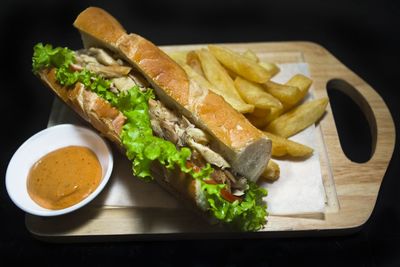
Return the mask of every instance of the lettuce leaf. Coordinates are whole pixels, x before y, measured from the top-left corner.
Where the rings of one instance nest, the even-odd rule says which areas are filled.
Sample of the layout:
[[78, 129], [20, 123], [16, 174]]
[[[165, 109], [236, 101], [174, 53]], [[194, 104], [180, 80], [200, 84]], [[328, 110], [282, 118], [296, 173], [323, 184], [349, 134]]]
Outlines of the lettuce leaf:
[[160, 138], [153, 135], [148, 110], [148, 100], [155, 97], [151, 89], [149, 89], [145, 92], [142, 92], [139, 87], [135, 86], [128, 90], [120, 93], [115, 105], [126, 117], [127, 121], [123, 127], [121, 138], [123, 144], [128, 158], [133, 161], [133, 171], [136, 176], [145, 180], [152, 180], [150, 169], [150, 165], [152, 161], [157, 160], [170, 169], [179, 166], [182, 171], [190, 172], [190, 169], [186, 167], [186, 161], [191, 157], [191, 150], [185, 147], [180, 150], [177, 149], [174, 144], [166, 140]]
[[78, 71], [70, 71], [69, 67], [61, 66], [56, 71], [56, 79], [60, 84], [68, 87], [69, 86], [75, 85], [76, 82], [80, 82], [87, 88], [93, 91], [108, 101], [113, 105], [117, 101], [118, 97], [117, 95], [109, 90], [111, 82], [85, 69]]
[[195, 170], [187, 166], [187, 161], [191, 155], [191, 149], [184, 147], [178, 150], [174, 144], [166, 140], [153, 136], [148, 109], [148, 101], [155, 98], [153, 91], [148, 88], [144, 93], [136, 86], [119, 94], [115, 94], [109, 90], [111, 82], [85, 69], [78, 71], [74, 71], [70, 68], [70, 64], [74, 63], [74, 51], [60, 47], [54, 48], [48, 44], [38, 43], [34, 48], [34, 54], [32, 60], [32, 69], [35, 74], [41, 69], [52, 67], [56, 68], [56, 79], [62, 85], [69, 87], [79, 82], [106, 100], [112, 105], [116, 107], [126, 116], [127, 120], [123, 127], [121, 135], [121, 140], [126, 152], [127, 157], [132, 161], [133, 174], [146, 181], [152, 180], [150, 166], [153, 161], [157, 160], [168, 169], [172, 169], [178, 166], [182, 172], [189, 174], [201, 183], [201, 188], [204, 192], [209, 206], [209, 212], [220, 221], [242, 231], [258, 231], [265, 225], [267, 213], [265, 204], [262, 199], [268, 192], [254, 183], [249, 183], [249, 189], [245, 191], [244, 199], [231, 202], [224, 199], [221, 194], [224, 184], [210, 184], [205, 182], [210, 176], [213, 170], [210, 164], [199, 170]]
[[220, 191], [224, 186], [220, 184], [215, 185], [202, 182], [202, 189], [207, 192], [207, 200], [210, 206], [210, 210], [217, 219], [243, 231], [256, 231], [262, 229], [266, 222], [267, 210], [267, 205], [263, 202], [262, 198], [267, 195], [267, 190], [258, 186], [254, 182], [249, 182], [249, 189], [245, 191], [244, 199], [240, 201], [238, 200], [230, 202], [221, 197]]
[[34, 54], [32, 60], [32, 68], [34, 73], [36, 74], [38, 70], [43, 68], [54, 67], [58, 68], [63, 66], [67, 68], [70, 64], [74, 62], [74, 52], [68, 48], [64, 48], [60, 47], [54, 48], [49, 44], [44, 45], [41, 43], [39, 43], [34, 46]]

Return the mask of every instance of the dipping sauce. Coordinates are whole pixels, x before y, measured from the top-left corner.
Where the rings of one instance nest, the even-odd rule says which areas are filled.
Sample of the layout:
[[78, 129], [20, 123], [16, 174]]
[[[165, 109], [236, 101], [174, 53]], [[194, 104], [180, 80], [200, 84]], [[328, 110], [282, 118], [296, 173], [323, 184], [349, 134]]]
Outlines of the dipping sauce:
[[55, 210], [66, 208], [75, 204], [87, 197], [90, 193], [94, 191], [99, 184], [102, 177], [102, 170], [101, 165], [95, 153], [90, 148], [79, 146], [68, 146], [51, 152], [40, 159], [32, 166], [28, 175], [27, 184], [28, 193], [33, 200], [39, 205], [45, 208]]

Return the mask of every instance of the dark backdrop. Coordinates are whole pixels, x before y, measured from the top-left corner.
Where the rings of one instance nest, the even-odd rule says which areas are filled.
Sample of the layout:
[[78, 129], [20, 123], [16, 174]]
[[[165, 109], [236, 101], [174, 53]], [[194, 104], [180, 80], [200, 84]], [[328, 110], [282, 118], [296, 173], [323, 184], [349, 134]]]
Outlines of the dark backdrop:
[[[221, 1], [212, 0], [180, 1], [55, 1], [1, 1], [0, 15], [1, 103], [1, 127], [0, 234], [0, 262], [20, 262], [68, 265], [73, 264], [97, 265], [123, 263], [127, 265], [140, 264], [212, 266], [274, 266], [278, 265], [355, 266], [400, 266], [400, 251], [399, 166], [398, 145], [383, 182], [375, 209], [370, 219], [358, 232], [346, 236], [282, 238], [247, 240], [178, 240], [138, 242], [74, 244], [48, 244], [37, 240], [28, 233], [24, 224], [24, 215], [10, 200], [6, 192], [4, 182], [5, 171], [9, 160], [19, 145], [32, 135], [46, 127], [53, 96], [31, 73], [32, 46], [38, 42], [47, 42], [76, 49], [81, 47], [80, 36], [71, 25], [77, 14], [87, 6], [96, 5], [104, 8], [119, 19], [128, 31], [139, 33], [159, 45], [224, 42], [243, 42], [301, 40], [317, 42], [326, 48], [379, 92], [389, 107], [397, 124], [399, 123], [398, 91], [400, 87], [399, 26], [400, 6], [397, 0], [367, 1], [287, 1], [267, 1], [243, 0]], [[369, 138], [363, 118], [347, 98], [337, 93], [331, 93], [335, 114], [340, 117], [338, 125], [346, 151], [356, 160], [368, 160]]]

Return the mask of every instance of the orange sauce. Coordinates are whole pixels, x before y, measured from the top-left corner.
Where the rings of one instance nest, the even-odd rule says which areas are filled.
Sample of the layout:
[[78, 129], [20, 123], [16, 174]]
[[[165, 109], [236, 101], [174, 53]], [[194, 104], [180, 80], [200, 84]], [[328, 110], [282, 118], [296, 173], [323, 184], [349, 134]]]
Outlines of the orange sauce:
[[99, 184], [102, 177], [102, 169], [99, 161], [95, 153], [89, 148], [78, 146], [70, 146], [58, 149], [47, 154], [40, 159], [32, 166], [28, 175], [27, 184], [28, 193], [33, 200], [39, 205], [45, 208], [55, 210], [62, 209], [73, 205], [81, 201], [94, 191]]

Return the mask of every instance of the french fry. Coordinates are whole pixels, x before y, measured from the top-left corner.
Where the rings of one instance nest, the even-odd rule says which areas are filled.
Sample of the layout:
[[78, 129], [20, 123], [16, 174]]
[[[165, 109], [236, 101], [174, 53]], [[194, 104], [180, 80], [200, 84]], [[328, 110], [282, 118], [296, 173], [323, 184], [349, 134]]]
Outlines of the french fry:
[[281, 109], [283, 107], [280, 101], [268, 93], [264, 91], [260, 85], [254, 83], [244, 79], [239, 76], [237, 76], [234, 82], [236, 88], [240, 95], [246, 102], [255, 106], [255, 108], [263, 109], [276, 108]]
[[242, 55], [254, 61], [255, 62], [259, 63], [259, 65], [268, 71], [271, 75], [271, 77], [276, 75], [280, 70], [278, 66], [276, 64], [267, 62], [261, 62], [257, 55], [251, 50], [249, 49], [242, 53]]
[[266, 132], [263, 133], [272, 141], [272, 153], [271, 151], [272, 156], [276, 157], [280, 157], [288, 155], [288, 156], [297, 157], [308, 157], [312, 155], [313, 151], [313, 149], [307, 146], [285, 138], [280, 136], [279, 136]]
[[266, 118], [270, 115], [269, 114], [265, 117], [259, 117], [255, 116], [250, 113], [251, 114], [245, 114], [246, 117], [250, 122], [253, 125], [257, 128], [261, 129], [267, 126], [268, 124], [268, 122]]
[[284, 109], [272, 108], [271, 107], [270, 112], [266, 118], [265, 119], [267, 124], [279, 117], [284, 111]]
[[266, 168], [262, 174], [261, 173], [261, 178], [262, 178], [270, 182], [276, 181], [279, 178], [280, 174], [280, 168], [278, 164], [274, 161], [270, 159]]
[[203, 76], [197, 73], [194, 69], [184, 62], [183, 62], [179, 60], [178, 62], [181, 67], [183, 68], [190, 79], [195, 81], [201, 88], [204, 88], [214, 92], [217, 94], [218, 94], [218, 92], [210, 82]]
[[186, 58], [188, 53], [187, 51], [174, 51], [172, 52], [168, 52], [167, 55], [171, 57], [173, 60], [179, 64], [179, 62], [186, 62]]
[[293, 86], [281, 84], [275, 82], [269, 81], [263, 84], [263, 86], [264, 90], [272, 95], [281, 101], [284, 106], [285, 107], [292, 106], [299, 102], [303, 97], [303, 95], [299, 88]]
[[268, 124], [268, 125], [264, 130], [271, 133], [287, 138], [299, 132], [313, 124], [324, 114], [326, 107], [328, 103], [328, 98], [321, 98], [304, 103], [282, 115], [277, 118]]
[[234, 108], [238, 111], [242, 113], [251, 113], [254, 109], [254, 105], [248, 104], [243, 100], [239, 94], [236, 89], [233, 81], [226, 71], [217, 60], [210, 52], [205, 49], [195, 50], [200, 60], [203, 72], [208, 81], [212, 84], [214, 89], [216, 93], [220, 95]]
[[253, 60], [253, 61], [258, 63], [259, 62], [259, 58], [257, 56], [252, 50], [248, 49], [243, 53], [242, 54], [242, 55], [249, 59]]
[[285, 83], [285, 85], [290, 86], [297, 87], [300, 91], [301, 93], [299, 98], [302, 99], [305, 97], [313, 81], [309, 78], [301, 74], [296, 74], [298, 75], [294, 75], [290, 80]]
[[196, 52], [195, 51], [191, 51], [187, 53], [186, 59], [186, 63], [195, 71], [200, 75], [204, 77], [205, 76], [201, 66], [201, 63], [199, 58]]
[[224, 68], [227, 72], [229, 76], [230, 76], [232, 80], [236, 80], [235, 79], [238, 75], [232, 71], [224, 67]]
[[280, 70], [278, 66], [276, 64], [267, 62], [259, 62], [259, 65], [269, 72], [271, 75], [271, 77], [275, 76], [276, 74], [280, 72]]
[[281, 115], [283, 111], [283, 109], [271, 108], [266, 110], [256, 109], [256, 114], [255, 112], [247, 114], [246, 113], [246, 118], [256, 127], [260, 129], [261, 129], [265, 128], [268, 124], [269, 123]]
[[271, 113], [271, 109], [265, 109], [255, 108], [253, 112], [250, 114], [252, 115], [259, 118], [266, 118]]
[[208, 47], [210, 51], [218, 60], [223, 65], [228, 69], [245, 78], [251, 81], [259, 83], [263, 83], [267, 81], [271, 78], [272, 74], [264, 68], [260, 66], [257, 62], [229, 49], [219, 46], [213, 45], [209, 45]]
[[209, 89], [210, 90], [214, 92], [218, 91], [216, 90], [215, 90], [212, 84], [203, 76], [199, 74], [192, 68], [190, 66], [183, 62], [180, 63], [181, 66], [185, 71], [189, 78], [195, 81], [203, 88]]

